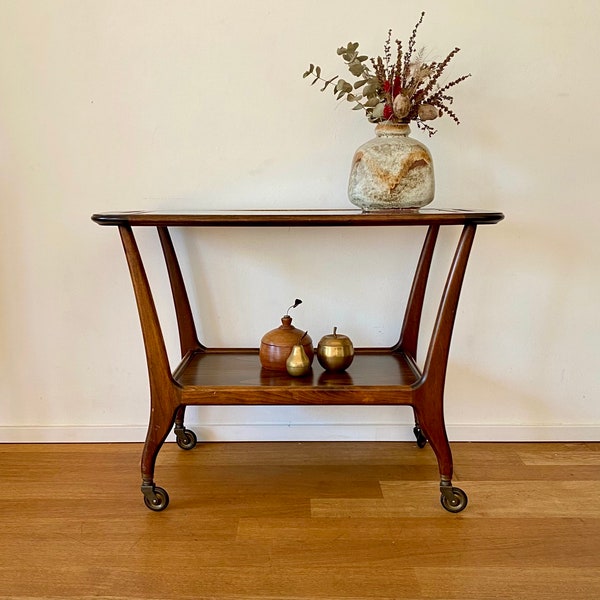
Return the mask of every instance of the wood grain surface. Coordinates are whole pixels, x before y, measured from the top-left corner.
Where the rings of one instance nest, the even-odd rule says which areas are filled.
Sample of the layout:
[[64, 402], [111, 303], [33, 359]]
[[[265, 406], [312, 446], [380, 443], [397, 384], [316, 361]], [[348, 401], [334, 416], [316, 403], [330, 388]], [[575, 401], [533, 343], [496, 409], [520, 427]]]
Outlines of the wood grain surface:
[[192, 451], [183, 451], [174, 444], [165, 444], [158, 460], [162, 484], [172, 497], [167, 511], [157, 514], [145, 509], [139, 489], [138, 466], [142, 444], [0, 445], [0, 474], [4, 499], [0, 513], [0, 598], [5, 599], [223, 599], [241, 600], [376, 599], [480, 600], [491, 599], [599, 599], [600, 593], [600, 443], [491, 444], [453, 443], [457, 466], [454, 481], [470, 495], [467, 510], [455, 516], [440, 508], [436, 461], [429, 446], [421, 450], [414, 443], [287, 443], [201, 443]]

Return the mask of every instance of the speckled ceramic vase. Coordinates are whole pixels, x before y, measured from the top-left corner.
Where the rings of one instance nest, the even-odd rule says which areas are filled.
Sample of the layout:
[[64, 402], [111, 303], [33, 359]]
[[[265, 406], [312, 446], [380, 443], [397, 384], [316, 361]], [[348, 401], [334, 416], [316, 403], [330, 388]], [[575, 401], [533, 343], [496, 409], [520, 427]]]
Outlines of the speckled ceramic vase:
[[426, 146], [409, 136], [411, 127], [407, 124], [380, 123], [375, 128], [376, 137], [358, 148], [353, 159], [349, 181], [348, 194], [351, 202], [366, 211], [395, 209], [419, 208], [427, 205], [433, 201], [435, 188], [432, 158]]

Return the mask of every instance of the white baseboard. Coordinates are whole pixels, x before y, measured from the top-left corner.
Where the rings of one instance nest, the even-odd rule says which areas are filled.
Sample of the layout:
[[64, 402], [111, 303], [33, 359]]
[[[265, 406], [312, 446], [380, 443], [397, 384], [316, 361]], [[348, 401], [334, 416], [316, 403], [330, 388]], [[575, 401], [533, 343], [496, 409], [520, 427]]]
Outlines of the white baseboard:
[[[185, 424], [195, 431], [200, 441], [213, 442], [272, 441], [414, 441], [411, 422], [396, 423], [322, 424], [282, 424], [278, 423], [258, 424]], [[600, 441], [600, 425], [541, 425], [447, 424], [447, 430], [450, 441], [519, 442], [539, 442]], [[143, 442], [146, 434], [146, 426], [116, 426], [38, 426], [0, 427], [0, 443], [62, 443]], [[172, 441], [176, 438], [171, 433], [167, 441]]]

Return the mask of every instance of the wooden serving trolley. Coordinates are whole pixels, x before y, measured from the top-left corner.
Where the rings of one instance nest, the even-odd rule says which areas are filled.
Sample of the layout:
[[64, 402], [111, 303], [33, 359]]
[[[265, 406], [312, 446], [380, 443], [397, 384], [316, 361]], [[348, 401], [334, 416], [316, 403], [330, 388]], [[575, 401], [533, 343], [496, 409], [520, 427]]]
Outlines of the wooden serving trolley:
[[[141, 461], [142, 489], [146, 506], [153, 511], [163, 511], [169, 504], [168, 492], [154, 483], [155, 463], [159, 450], [173, 427], [178, 445], [187, 451], [197, 444], [196, 434], [184, 426], [185, 407], [192, 405], [411, 405], [415, 418], [414, 431], [419, 448], [429, 442], [438, 461], [442, 507], [453, 513], [461, 512], [468, 505], [465, 491], [452, 485], [453, 463], [445, 426], [443, 404], [446, 371], [453, 327], [463, 279], [477, 226], [497, 223], [503, 219], [502, 213], [489, 211], [421, 209], [372, 212], [351, 210], [255, 210], [212, 212], [122, 212], [94, 214], [91, 219], [98, 224], [118, 227], [130, 272], [141, 323], [149, 375], [151, 408], [149, 424]], [[299, 378], [261, 369], [257, 349], [207, 348], [199, 341], [183, 277], [169, 232], [170, 228], [243, 227], [358, 227], [362, 226], [421, 227], [426, 233], [408, 299], [399, 341], [390, 348], [357, 348], [349, 375], [324, 371], [316, 362], [309, 376]], [[178, 367], [171, 373], [161, 327], [142, 259], [134, 234], [135, 227], [156, 227], [162, 248], [175, 305], [182, 359]], [[423, 303], [432, 259], [440, 227], [461, 226], [462, 230], [445, 284], [423, 369], [415, 363]]]

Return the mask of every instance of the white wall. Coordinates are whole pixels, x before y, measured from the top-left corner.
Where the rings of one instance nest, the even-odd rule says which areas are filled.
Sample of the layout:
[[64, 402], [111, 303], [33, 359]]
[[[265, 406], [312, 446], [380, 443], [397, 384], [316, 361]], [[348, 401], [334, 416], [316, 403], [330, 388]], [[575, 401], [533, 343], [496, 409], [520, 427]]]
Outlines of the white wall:
[[[462, 48], [449, 74], [473, 73], [473, 77], [456, 89], [456, 110], [463, 124], [440, 120], [438, 135], [426, 141], [435, 159], [438, 194], [432, 206], [498, 209], [508, 216], [500, 225], [479, 229], [463, 292], [449, 366], [446, 397], [448, 429], [452, 439], [600, 439], [598, 344], [600, 328], [598, 169], [599, 120], [597, 115], [600, 6], [596, 1], [374, 0], [367, 4], [345, 0], [162, 1], [0, 0], [0, 145], [1, 251], [0, 441], [143, 440], [148, 412], [146, 369], [132, 291], [116, 230], [93, 225], [90, 214], [108, 210], [191, 208], [349, 207], [344, 188], [354, 148], [373, 136], [366, 118], [312, 87], [301, 76], [309, 62], [319, 63], [329, 74], [344, 73], [335, 48], [355, 39], [368, 54], [379, 53], [388, 28], [406, 40], [422, 8], [428, 11], [418, 39], [440, 58], [456, 44]], [[195, 264], [192, 298], [202, 307], [199, 329], [210, 345], [257, 345], [263, 333], [274, 326], [294, 297], [304, 298], [295, 320], [317, 340], [335, 324], [360, 345], [393, 343], [407, 286], [398, 283], [413, 264], [415, 231], [405, 237], [368, 230], [335, 232], [335, 255], [323, 230], [217, 231], [200, 240], [176, 234], [185, 265]], [[189, 419], [204, 439], [411, 439], [409, 408], [190, 408]], [[156, 278], [162, 268], [150, 234], [141, 236]], [[167, 292], [162, 288], [156, 296], [161, 312], [167, 311]], [[174, 329], [165, 331], [175, 361]]]

